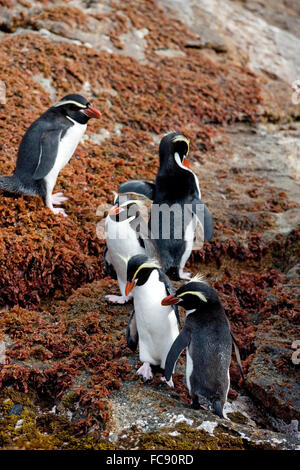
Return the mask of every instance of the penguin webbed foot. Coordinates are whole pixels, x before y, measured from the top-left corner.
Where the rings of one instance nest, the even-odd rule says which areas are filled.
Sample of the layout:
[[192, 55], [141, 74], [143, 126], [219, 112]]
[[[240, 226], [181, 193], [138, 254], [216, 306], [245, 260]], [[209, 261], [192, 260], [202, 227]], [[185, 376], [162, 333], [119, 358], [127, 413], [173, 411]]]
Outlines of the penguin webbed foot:
[[130, 296], [125, 296], [111, 295], [107, 295], [103, 297], [106, 298], [104, 299], [112, 303], [119, 304], [123, 304], [127, 303], [130, 299]]
[[58, 205], [63, 203], [67, 201], [69, 198], [65, 196], [64, 195], [62, 192], [58, 192], [60, 193], [52, 194], [51, 197], [51, 201], [53, 205]]
[[152, 379], [153, 377], [151, 366], [149, 362], [144, 362], [142, 366], [137, 370], [136, 374], [142, 376], [144, 382], [145, 382]]
[[182, 280], [191, 280], [192, 276], [192, 274], [185, 271], [184, 270], [183, 268], [179, 268], [179, 278]]
[[64, 196], [62, 192], [54, 194], [48, 195], [44, 198], [44, 200], [46, 205], [55, 215], [60, 214], [61, 214], [65, 217], [67, 217], [67, 215], [64, 209], [60, 207], [53, 207], [53, 204], [57, 205], [62, 203], [68, 200], [68, 198]]
[[57, 214], [61, 214], [65, 217], [67, 217], [67, 215], [63, 208], [56, 208], [52, 207], [51, 210], [55, 215]]
[[172, 378], [172, 376], [169, 380], [168, 382], [165, 377], [161, 377], [161, 381], [166, 383], [170, 388], [174, 388], [174, 384]]

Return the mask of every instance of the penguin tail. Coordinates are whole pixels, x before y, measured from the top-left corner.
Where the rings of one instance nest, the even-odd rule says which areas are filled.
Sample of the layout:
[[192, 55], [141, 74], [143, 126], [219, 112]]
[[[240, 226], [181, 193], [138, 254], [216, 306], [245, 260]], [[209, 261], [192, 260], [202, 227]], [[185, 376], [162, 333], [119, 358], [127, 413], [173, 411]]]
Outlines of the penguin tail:
[[39, 195], [42, 196], [43, 191], [42, 191], [38, 181], [34, 183], [29, 183], [25, 185], [22, 182], [15, 174], [11, 176], [0, 176], [0, 190], [18, 195], [22, 195], [22, 194], [31, 196], [35, 196]]
[[22, 194], [21, 182], [13, 175], [11, 176], [0, 176], [0, 190], [5, 191], [3, 192], [8, 192], [16, 194]]
[[224, 404], [222, 404], [220, 400], [217, 400], [213, 402], [212, 405], [214, 411], [220, 418], [224, 418], [223, 409]]

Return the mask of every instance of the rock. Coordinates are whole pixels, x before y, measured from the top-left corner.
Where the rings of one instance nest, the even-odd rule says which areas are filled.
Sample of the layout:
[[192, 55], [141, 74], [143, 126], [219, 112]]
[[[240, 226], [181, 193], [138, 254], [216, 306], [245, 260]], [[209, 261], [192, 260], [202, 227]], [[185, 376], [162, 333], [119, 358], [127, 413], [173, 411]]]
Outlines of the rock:
[[286, 274], [286, 278], [288, 281], [295, 280], [300, 280], [300, 264], [297, 264], [289, 270]]
[[[300, 6], [297, 0], [243, 0], [242, 4], [244, 8], [248, 9], [269, 23], [281, 29], [288, 31], [298, 37], [300, 37]], [[240, 3], [239, 0], [234, 0], [236, 1]]]
[[156, 50], [155, 53], [156, 54], [162, 57], [174, 58], [179, 57], [185, 57], [186, 55], [183, 51], [174, 49], [158, 49], [160, 50]]
[[258, 326], [255, 344], [256, 349], [255, 356], [248, 371], [246, 384], [248, 389], [255, 398], [262, 402], [267, 411], [274, 416], [280, 416], [288, 423], [294, 419], [300, 420], [300, 374], [299, 365], [293, 364], [292, 358], [293, 350], [291, 346], [294, 340], [299, 339], [299, 329], [284, 318], [273, 317]]
[[137, 383], [134, 387], [126, 381], [121, 390], [115, 394], [111, 401], [112, 411], [109, 439], [116, 444], [118, 448], [128, 449], [134, 447], [141, 449], [173, 449], [180, 448], [182, 441], [185, 449], [212, 449], [216, 450], [229, 448], [234, 449], [296, 449], [298, 442], [297, 434], [289, 434], [283, 425], [278, 432], [267, 431], [257, 426], [247, 413], [253, 413], [253, 405], [245, 406], [246, 401], [240, 400], [239, 413], [230, 413], [231, 404], [225, 404], [225, 411], [230, 419], [224, 420], [220, 419], [210, 412], [202, 409], [196, 411], [188, 408], [182, 404], [177, 394], [171, 391], [164, 385], [154, 387], [150, 384]]
[[[223, 0], [161, 0], [161, 3], [169, 14], [181, 20], [200, 38], [190, 42], [191, 47], [208, 47], [218, 52], [227, 52], [234, 62], [245, 64], [261, 77], [266, 113], [275, 120], [283, 119], [292, 114], [299, 116], [300, 112], [300, 104], [292, 104], [292, 85], [300, 76], [300, 58], [297, 52], [300, 48], [299, 21], [297, 14], [299, 6], [294, 5], [289, 7], [289, 24], [284, 27], [273, 18], [284, 18], [287, 9], [284, 1], [279, 0], [280, 8], [275, 0], [270, 0], [266, 5], [250, 0], [246, 4], [246, 8], [238, 2]], [[258, 6], [251, 8], [253, 4]]]
[[8, 416], [15, 415], [20, 416], [21, 412], [22, 412], [24, 407], [22, 406], [24, 405], [18, 404], [14, 404], [10, 410], [8, 414]]

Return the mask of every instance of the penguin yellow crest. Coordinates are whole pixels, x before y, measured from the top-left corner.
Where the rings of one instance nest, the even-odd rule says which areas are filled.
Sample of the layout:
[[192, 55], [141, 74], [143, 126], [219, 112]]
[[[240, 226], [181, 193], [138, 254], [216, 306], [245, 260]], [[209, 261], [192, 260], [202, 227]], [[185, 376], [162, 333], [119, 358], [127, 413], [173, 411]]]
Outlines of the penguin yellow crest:
[[172, 140], [172, 142], [185, 142], [187, 145], [187, 151], [186, 155], [188, 155], [189, 151], [189, 147], [190, 143], [189, 139], [188, 139], [183, 135], [179, 135], [175, 136]]
[[188, 294], [196, 296], [202, 301], [205, 302], [207, 302], [207, 300], [205, 296], [201, 292], [195, 291], [187, 291], [180, 294], [177, 296], [178, 298], [183, 297], [183, 296]]
[[58, 107], [61, 106], [68, 104], [73, 104], [81, 108], [86, 108], [86, 105], [84, 105], [74, 100], [69, 100], [63, 101], [64, 100], [60, 101], [55, 104], [54, 103], [54, 107]]
[[160, 269], [161, 267], [159, 263], [156, 259], [152, 258], [154, 259], [148, 259], [145, 263], [141, 264], [134, 274], [133, 279], [132, 277], [133, 282], [136, 278], [138, 274], [142, 269], [147, 268], [155, 268]]

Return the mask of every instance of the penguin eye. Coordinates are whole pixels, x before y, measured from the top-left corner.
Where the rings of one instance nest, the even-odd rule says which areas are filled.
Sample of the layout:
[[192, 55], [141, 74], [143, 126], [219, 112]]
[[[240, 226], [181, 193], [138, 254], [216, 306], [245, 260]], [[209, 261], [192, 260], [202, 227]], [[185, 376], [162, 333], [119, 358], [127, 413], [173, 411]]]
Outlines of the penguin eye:
[[71, 110], [74, 111], [78, 111], [79, 108], [74, 104], [71, 104], [70, 107]]
[[187, 154], [188, 150], [187, 144], [186, 143], [182, 141], [183, 142], [177, 142], [176, 145], [175, 150], [182, 158], [182, 156]]

